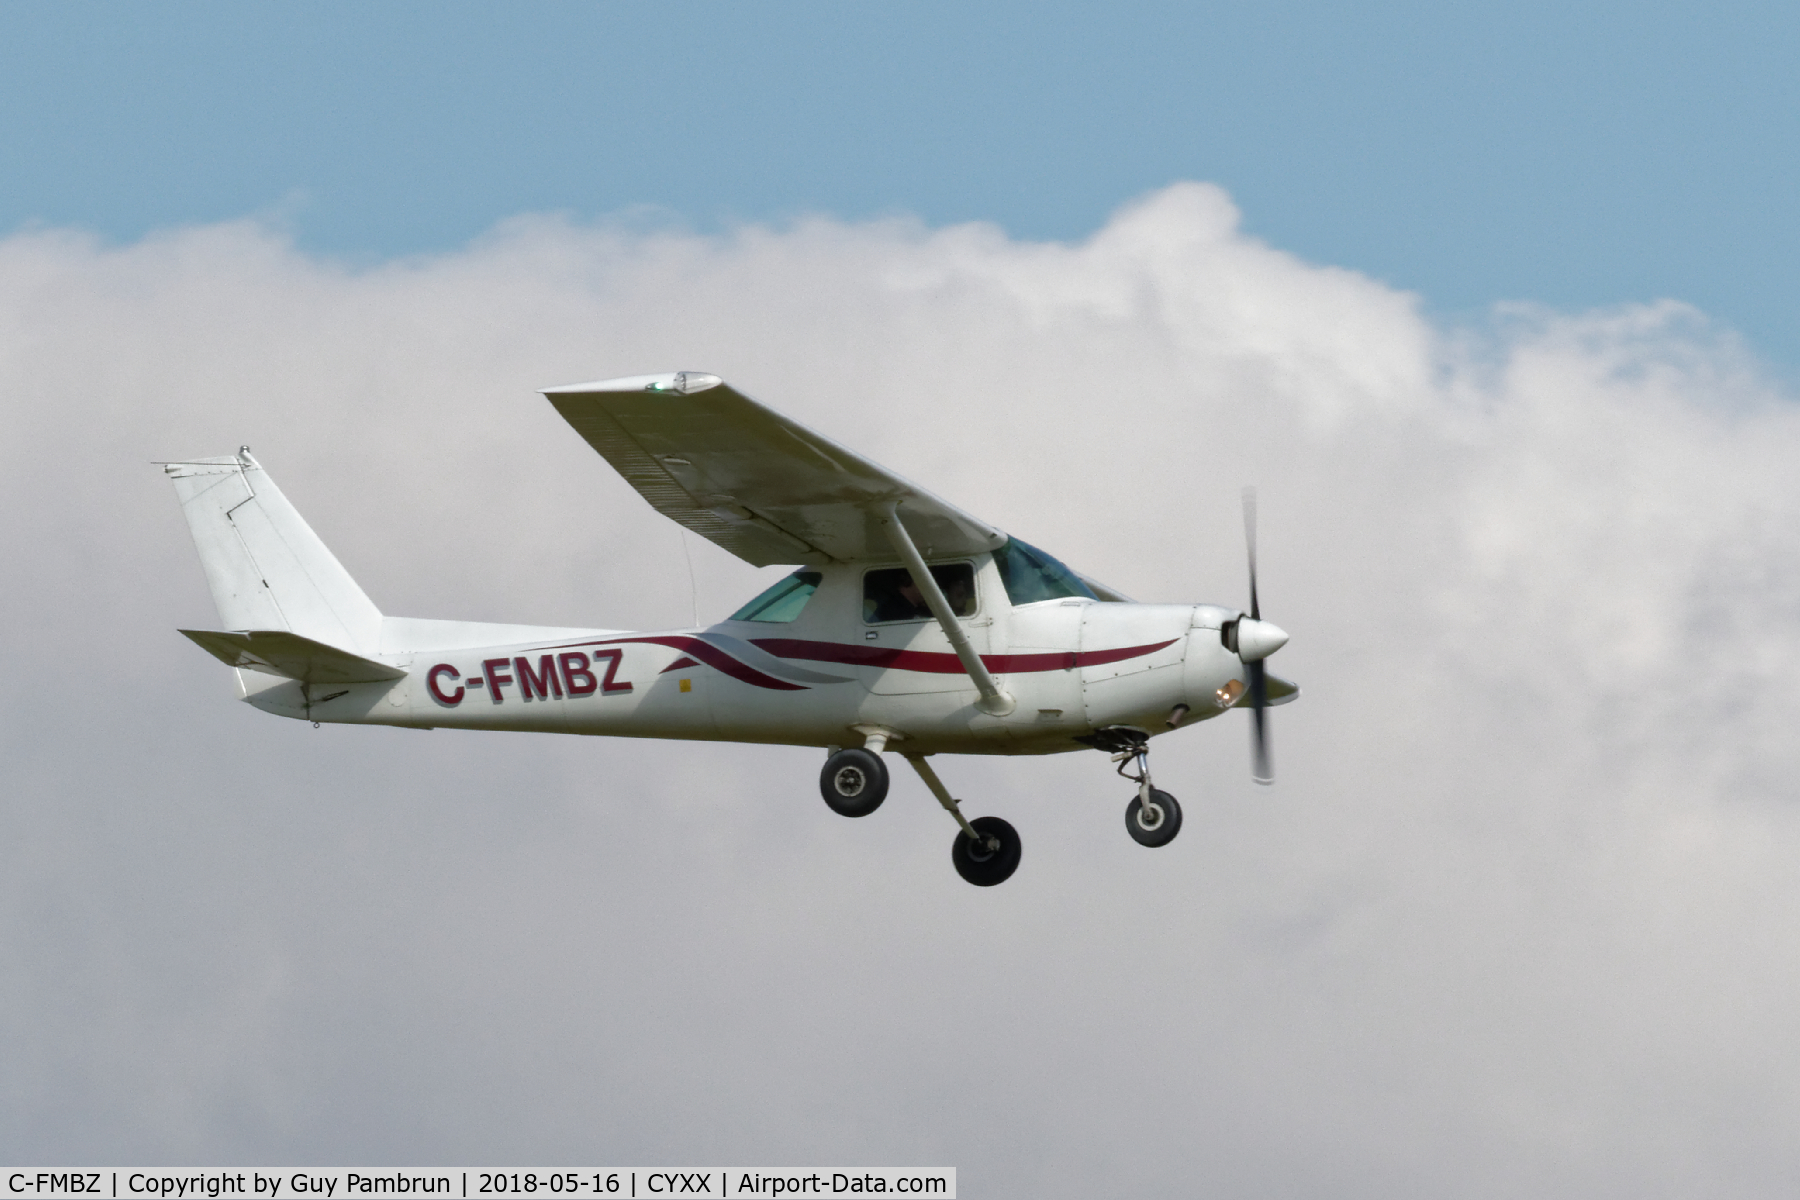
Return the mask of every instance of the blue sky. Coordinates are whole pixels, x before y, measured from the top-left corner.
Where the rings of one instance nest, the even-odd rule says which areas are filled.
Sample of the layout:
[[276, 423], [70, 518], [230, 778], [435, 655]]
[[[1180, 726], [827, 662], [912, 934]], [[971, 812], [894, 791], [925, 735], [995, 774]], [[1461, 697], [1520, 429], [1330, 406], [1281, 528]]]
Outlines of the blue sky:
[[0, 232], [35, 223], [84, 227], [127, 242], [158, 228], [256, 214], [283, 220], [304, 249], [363, 260], [458, 247], [510, 214], [554, 209], [589, 218], [633, 210], [700, 229], [821, 212], [852, 219], [905, 212], [934, 225], [986, 219], [1023, 238], [1081, 239], [1123, 202], [1178, 179], [1215, 181], [1239, 201], [1247, 231], [1314, 261], [1353, 268], [1424, 296], [1430, 310], [1463, 321], [1506, 299], [1570, 309], [1667, 297], [1688, 301], [1744, 335], [1785, 374], [1800, 365], [1800, 242], [1793, 219], [1800, 137], [1799, 16], [1778, 4], [1234, 5], [493, 5], [121, 6], [74, 3], [0, 8]]

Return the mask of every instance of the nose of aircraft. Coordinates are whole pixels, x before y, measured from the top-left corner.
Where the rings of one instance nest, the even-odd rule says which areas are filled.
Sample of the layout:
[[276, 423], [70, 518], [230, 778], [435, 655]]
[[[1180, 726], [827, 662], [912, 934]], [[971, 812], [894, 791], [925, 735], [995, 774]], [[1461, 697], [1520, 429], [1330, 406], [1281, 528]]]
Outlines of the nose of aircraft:
[[1243, 618], [1238, 621], [1235, 647], [1241, 660], [1247, 662], [1259, 661], [1283, 647], [1289, 641], [1289, 635], [1273, 623], [1249, 618]]

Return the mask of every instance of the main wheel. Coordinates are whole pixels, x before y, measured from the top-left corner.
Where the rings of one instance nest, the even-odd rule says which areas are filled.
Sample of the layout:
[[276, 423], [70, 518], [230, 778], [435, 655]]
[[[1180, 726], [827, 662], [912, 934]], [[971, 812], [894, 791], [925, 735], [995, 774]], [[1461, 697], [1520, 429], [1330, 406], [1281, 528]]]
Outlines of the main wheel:
[[1160, 847], [1172, 841], [1180, 831], [1182, 820], [1181, 808], [1173, 796], [1160, 790], [1152, 789], [1148, 811], [1139, 797], [1134, 796], [1126, 810], [1125, 819], [1129, 835], [1140, 844], [1149, 847]]
[[846, 817], [861, 817], [873, 813], [884, 801], [889, 785], [889, 777], [885, 765], [879, 756], [862, 748], [847, 748], [828, 757], [820, 776], [821, 793], [827, 805], [834, 811]]
[[[1018, 834], [1008, 822], [998, 817], [979, 817], [969, 822], [981, 840], [973, 842], [965, 832], [959, 832], [953, 845], [952, 856], [956, 871], [965, 881], [980, 887], [994, 886], [1008, 879], [1018, 867], [1021, 855], [1021, 842]], [[998, 848], [990, 849], [985, 842], [991, 837], [998, 840]]]

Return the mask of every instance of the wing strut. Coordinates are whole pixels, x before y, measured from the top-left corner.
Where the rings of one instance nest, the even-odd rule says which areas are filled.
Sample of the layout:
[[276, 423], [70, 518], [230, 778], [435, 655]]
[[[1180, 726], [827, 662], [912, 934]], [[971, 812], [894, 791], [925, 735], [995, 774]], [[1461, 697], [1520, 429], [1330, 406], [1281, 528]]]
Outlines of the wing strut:
[[899, 516], [897, 509], [898, 501], [891, 500], [884, 503], [878, 513], [888, 537], [906, 564], [914, 582], [981, 695], [976, 707], [988, 715], [1002, 717], [1012, 713], [1016, 706], [1013, 697], [999, 686], [974, 649], [937, 582], [930, 572]]

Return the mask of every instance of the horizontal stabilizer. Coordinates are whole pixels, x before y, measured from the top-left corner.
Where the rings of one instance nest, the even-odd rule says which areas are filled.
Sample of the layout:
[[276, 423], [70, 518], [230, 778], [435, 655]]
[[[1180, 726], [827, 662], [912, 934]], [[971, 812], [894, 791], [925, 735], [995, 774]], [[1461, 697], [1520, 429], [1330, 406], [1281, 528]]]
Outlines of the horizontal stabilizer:
[[182, 630], [178, 631], [228, 665], [313, 684], [340, 684], [399, 679], [406, 675], [405, 671], [287, 631], [226, 632]]

